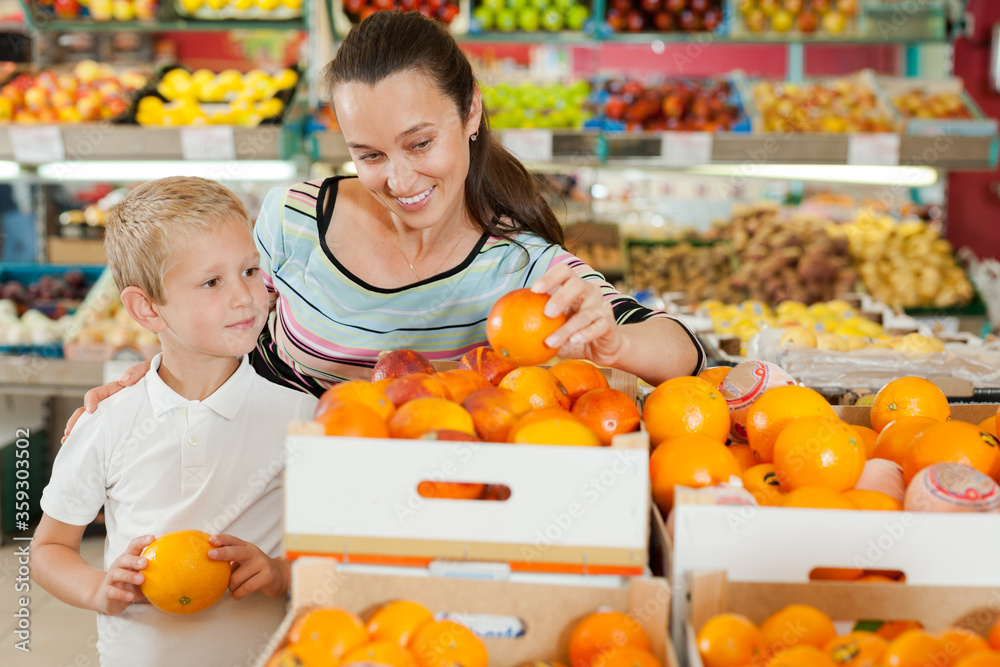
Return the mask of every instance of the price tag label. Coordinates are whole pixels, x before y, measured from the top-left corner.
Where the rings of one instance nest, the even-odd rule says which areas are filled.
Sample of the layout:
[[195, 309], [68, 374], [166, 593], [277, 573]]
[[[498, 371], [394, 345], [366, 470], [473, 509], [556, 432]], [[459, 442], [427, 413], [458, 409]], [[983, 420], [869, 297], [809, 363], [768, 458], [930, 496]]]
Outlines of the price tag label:
[[677, 167], [686, 167], [699, 165], [710, 164], [712, 159], [713, 135], [707, 132], [664, 132], [661, 141], [661, 155], [662, 161], [666, 166]]
[[553, 139], [551, 131], [544, 129], [521, 129], [517, 130], [505, 130], [500, 133], [500, 140], [503, 146], [521, 160], [530, 163], [551, 162], [553, 155]]
[[236, 160], [236, 154], [234, 132], [232, 126], [189, 126], [180, 128], [183, 160]]
[[19, 163], [30, 164], [63, 161], [66, 157], [65, 147], [60, 128], [53, 126], [24, 126], [22, 127], [8, 127], [8, 133], [15, 159]]
[[866, 134], [851, 134], [848, 138], [847, 165], [899, 166], [901, 135], [889, 133], [868, 133]]

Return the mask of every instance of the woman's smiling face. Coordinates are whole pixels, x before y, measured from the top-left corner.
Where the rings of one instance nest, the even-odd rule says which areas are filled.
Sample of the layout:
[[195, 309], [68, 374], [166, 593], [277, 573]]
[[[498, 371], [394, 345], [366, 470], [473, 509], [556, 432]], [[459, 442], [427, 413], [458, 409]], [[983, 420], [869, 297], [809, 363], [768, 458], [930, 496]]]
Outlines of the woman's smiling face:
[[465, 216], [465, 183], [469, 168], [469, 139], [479, 126], [481, 114], [481, 99], [477, 88], [468, 120], [463, 123], [455, 103], [442, 94], [431, 78], [422, 72], [408, 71], [390, 76], [372, 86], [357, 81], [339, 85], [334, 92], [334, 105], [338, 120], [362, 184], [385, 208], [410, 228], [427, 229], [447, 221]]

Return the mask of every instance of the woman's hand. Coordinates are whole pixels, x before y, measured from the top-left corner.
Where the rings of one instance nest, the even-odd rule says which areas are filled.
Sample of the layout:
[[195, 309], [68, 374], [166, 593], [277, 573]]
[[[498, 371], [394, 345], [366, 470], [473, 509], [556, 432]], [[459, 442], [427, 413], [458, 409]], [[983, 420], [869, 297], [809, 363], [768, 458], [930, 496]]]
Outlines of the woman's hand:
[[549, 294], [550, 298], [543, 313], [551, 318], [565, 313], [568, 321], [545, 341], [546, 345], [558, 351], [558, 355], [563, 358], [583, 358], [603, 366], [616, 366], [623, 353], [626, 342], [619, 329], [612, 308], [596, 282], [583, 279], [568, 264], [558, 264], [546, 273], [531, 286], [532, 292]]
[[215, 548], [208, 551], [208, 556], [211, 560], [230, 561], [233, 567], [229, 586], [233, 600], [238, 600], [258, 591], [268, 597], [277, 597], [286, 593], [290, 583], [290, 564], [285, 559], [268, 557], [259, 547], [231, 535], [222, 534], [210, 536], [210, 542]]
[[65, 441], [75, 424], [85, 411], [91, 413], [95, 411], [99, 402], [113, 395], [124, 388], [133, 385], [147, 373], [150, 367], [150, 362], [146, 361], [135, 365], [129, 368], [118, 380], [90, 390], [84, 396], [84, 407], [76, 409], [67, 422], [61, 442]]

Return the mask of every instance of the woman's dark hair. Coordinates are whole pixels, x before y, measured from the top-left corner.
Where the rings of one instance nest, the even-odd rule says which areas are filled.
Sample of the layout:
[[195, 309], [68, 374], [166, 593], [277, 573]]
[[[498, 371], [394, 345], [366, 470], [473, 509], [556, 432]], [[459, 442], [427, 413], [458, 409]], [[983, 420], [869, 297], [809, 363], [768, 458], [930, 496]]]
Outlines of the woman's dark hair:
[[[470, 63], [444, 25], [417, 12], [378, 11], [354, 26], [340, 46], [335, 57], [324, 69], [322, 79], [325, 95], [329, 100], [336, 85], [351, 82], [361, 82], [372, 86], [390, 76], [401, 72], [418, 71], [428, 75], [443, 94], [453, 100], [463, 123], [469, 119], [476, 81]], [[487, 111], [484, 107], [476, 141], [470, 142], [470, 166], [465, 185], [466, 205], [473, 220], [491, 235], [509, 239], [518, 231], [529, 230], [550, 243], [562, 245], [564, 240], [563, 230], [535, 181], [522, 164], [499, 143], [490, 131]]]

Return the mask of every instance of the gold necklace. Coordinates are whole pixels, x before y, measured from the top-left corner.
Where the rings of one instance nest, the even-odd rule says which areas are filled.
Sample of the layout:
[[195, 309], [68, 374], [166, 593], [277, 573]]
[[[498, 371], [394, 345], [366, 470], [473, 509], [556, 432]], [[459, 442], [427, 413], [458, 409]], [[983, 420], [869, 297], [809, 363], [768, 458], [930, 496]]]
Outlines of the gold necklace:
[[[398, 249], [419, 283], [422, 280], [404, 251], [401, 246], [400, 240], [395, 225], [390, 222], [390, 225], [393, 231], [396, 245]], [[464, 230], [458, 237], [455, 244], [435, 270], [431, 273], [429, 277], [437, 274], [457, 248], [465, 234]]]

